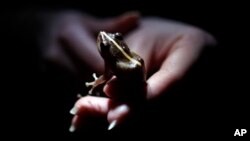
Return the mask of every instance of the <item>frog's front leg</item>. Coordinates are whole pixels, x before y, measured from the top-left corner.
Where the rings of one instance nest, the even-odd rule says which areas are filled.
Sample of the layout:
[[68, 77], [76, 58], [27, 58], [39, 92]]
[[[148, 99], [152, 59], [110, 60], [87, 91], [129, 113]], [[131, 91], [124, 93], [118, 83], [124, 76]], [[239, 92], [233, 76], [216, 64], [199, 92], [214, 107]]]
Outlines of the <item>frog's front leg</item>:
[[98, 86], [106, 82], [107, 80], [104, 75], [102, 75], [98, 78], [94, 72], [93, 75], [94, 81], [90, 82], [87, 82], [85, 83], [86, 87], [92, 86], [91, 87], [91, 88], [88, 93], [90, 95], [92, 95], [94, 89]]
[[85, 83], [86, 87], [93, 86], [95, 82], [98, 78], [96, 75], [96, 73], [92, 73], [94, 74], [92, 75], [94, 79], [94, 81], [92, 82], [87, 82]]

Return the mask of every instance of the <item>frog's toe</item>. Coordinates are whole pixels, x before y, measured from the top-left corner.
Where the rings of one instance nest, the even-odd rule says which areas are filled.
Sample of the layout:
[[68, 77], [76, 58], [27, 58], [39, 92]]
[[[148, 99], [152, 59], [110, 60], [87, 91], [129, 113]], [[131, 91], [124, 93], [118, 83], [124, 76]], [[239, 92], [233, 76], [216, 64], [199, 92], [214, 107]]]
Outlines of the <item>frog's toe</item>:
[[96, 73], [92, 73], [94, 74], [92, 75], [95, 81], [96, 80], [99, 78], [96, 76]]
[[89, 89], [88, 95], [92, 95], [93, 91], [93, 89], [91, 89], [90, 91]]
[[94, 82], [86, 82], [85, 85], [87, 87], [95, 85], [94, 84]]

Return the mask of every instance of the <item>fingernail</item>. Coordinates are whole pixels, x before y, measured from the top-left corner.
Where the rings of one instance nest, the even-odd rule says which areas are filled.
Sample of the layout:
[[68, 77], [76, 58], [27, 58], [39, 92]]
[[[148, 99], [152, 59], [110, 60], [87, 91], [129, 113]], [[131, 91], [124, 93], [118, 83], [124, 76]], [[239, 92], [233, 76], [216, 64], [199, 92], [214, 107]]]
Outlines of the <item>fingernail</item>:
[[70, 111], [70, 114], [75, 115], [77, 114], [75, 113], [77, 113], [79, 109], [78, 108], [74, 106]]
[[117, 120], [113, 120], [108, 127], [108, 130], [110, 130], [114, 128], [117, 124]]
[[77, 95], [77, 98], [81, 98], [82, 96], [79, 92]]
[[116, 113], [123, 113], [129, 110], [129, 109], [128, 105], [124, 104], [122, 105], [121, 105], [116, 108], [115, 108], [113, 112]]
[[69, 129], [69, 132], [74, 132], [76, 128], [75, 127], [72, 123]]

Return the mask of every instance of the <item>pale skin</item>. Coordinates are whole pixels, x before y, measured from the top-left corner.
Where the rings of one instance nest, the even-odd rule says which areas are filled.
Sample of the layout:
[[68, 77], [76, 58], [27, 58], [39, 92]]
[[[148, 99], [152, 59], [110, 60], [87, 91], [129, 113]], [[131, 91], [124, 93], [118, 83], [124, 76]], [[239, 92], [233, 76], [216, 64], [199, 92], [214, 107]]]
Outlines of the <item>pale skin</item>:
[[[122, 32], [126, 42], [130, 48], [144, 59], [146, 70], [147, 78], [146, 82], [147, 84], [145, 96], [147, 101], [151, 101], [166, 93], [170, 86], [183, 77], [190, 67], [198, 58], [205, 46], [212, 46], [216, 44], [215, 39], [208, 33], [196, 27], [173, 21], [152, 17], [147, 18], [141, 17], [135, 12], [125, 14], [118, 17], [107, 19], [98, 19], [90, 16], [82, 15], [78, 13], [66, 13], [61, 14], [60, 18], [56, 19], [54, 23], [57, 29], [53, 32], [48, 46], [44, 51], [44, 56], [49, 60], [63, 66], [72, 72], [79, 73], [79, 71], [70, 58], [64, 51], [61, 46], [56, 43], [59, 36], [71, 46], [70, 50], [81, 60], [84, 65], [88, 66], [91, 72], [102, 74], [104, 67], [103, 60], [99, 54], [96, 47], [96, 39], [95, 35], [101, 30], [112, 32]], [[113, 100], [112, 97], [123, 94], [117, 87], [117, 78], [113, 77], [111, 81], [106, 85], [104, 86], [103, 90], [108, 97], [101, 97], [87, 96], [79, 98], [70, 112], [74, 115], [70, 129], [71, 132], [75, 131], [80, 126], [84, 126], [84, 122], [88, 122], [92, 116], [106, 118], [110, 124], [109, 129], [111, 129], [123, 122], [133, 109], [128, 103], [121, 102]]]

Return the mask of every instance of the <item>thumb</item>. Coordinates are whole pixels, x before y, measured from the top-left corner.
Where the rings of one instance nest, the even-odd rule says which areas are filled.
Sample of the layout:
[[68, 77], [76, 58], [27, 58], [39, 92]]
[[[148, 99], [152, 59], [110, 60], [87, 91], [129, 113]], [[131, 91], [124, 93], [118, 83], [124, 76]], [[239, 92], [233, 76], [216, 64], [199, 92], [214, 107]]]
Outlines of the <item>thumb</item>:
[[102, 30], [109, 32], [119, 32], [124, 34], [135, 28], [139, 24], [139, 20], [140, 16], [139, 12], [134, 12], [135, 11], [131, 12], [127, 12], [119, 16], [114, 18], [104, 19], [103, 19], [94, 23], [97, 23], [94, 25], [95, 24], [91, 24], [96, 27], [92, 28], [96, 31], [94, 32], [98, 32]]

